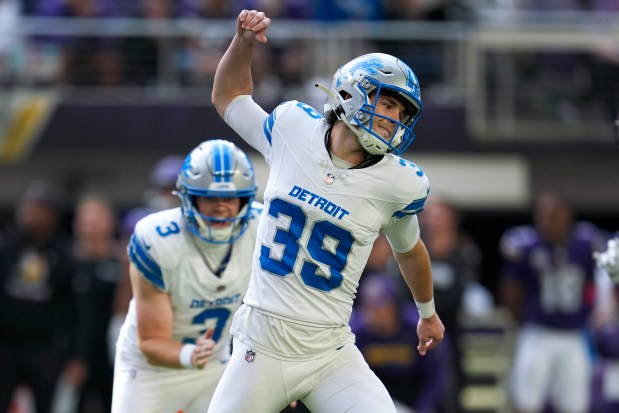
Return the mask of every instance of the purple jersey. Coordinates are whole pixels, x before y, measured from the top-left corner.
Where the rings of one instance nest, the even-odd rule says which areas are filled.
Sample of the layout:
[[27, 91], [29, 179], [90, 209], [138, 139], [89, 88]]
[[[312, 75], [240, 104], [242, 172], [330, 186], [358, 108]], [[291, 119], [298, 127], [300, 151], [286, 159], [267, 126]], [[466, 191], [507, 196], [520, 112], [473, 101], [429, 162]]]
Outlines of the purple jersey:
[[447, 392], [451, 368], [447, 342], [443, 343], [422, 357], [418, 353], [416, 349], [419, 340], [416, 333], [418, 317], [417, 309], [413, 305], [405, 306], [402, 312], [402, 324], [400, 329], [395, 335], [388, 337], [375, 334], [369, 329], [363, 319], [362, 313], [358, 310], [353, 311], [350, 324], [356, 338], [356, 343], [370, 367], [384, 384], [393, 398], [411, 407], [417, 412], [435, 411], [439, 407]]
[[594, 276], [595, 262], [591, 253], [600, 248], [601, 239], [595, 227], [582, 223], [574, 226], [567, 242], [563, 245], [552, 245], [543, 240], [535, 228], [528, 226], [511, 229], [502, 237], [500, 247], [503, 258], [503, 276], [518, 280], [525, 288], [522, 318], [523, 323], [533, 323], [552, 328], [573, 329], [584, 327], [592, 309], [595, 298], [595, 289]]

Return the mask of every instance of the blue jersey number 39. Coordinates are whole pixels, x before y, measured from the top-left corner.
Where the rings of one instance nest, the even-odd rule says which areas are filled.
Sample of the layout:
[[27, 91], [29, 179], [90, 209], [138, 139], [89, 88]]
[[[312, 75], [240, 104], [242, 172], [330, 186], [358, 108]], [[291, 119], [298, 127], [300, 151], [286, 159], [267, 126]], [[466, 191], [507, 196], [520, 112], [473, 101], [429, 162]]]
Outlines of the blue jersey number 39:
[[[308, 253], [312, 260], [305, 260], [301, 268], [300, 276], [306, 285], [323, 291], [330, 291], [340, 286], [343, 280], [342, 271], [346, 266], [349, 254], [352, 248], [354, 239], [350, 231], [325, 220], [314, 222], [306, 247]], [[276, 198], [270, 204], [268, 214], [276, 219], [281, 215], [289, 217], [290, 221], [287, 229], [277, 228], [273, 239], [274, 243], [282, 245], [283, 251], [280, 259], [271, 258], [271, 248], [265, 245], [261, 246], [260, 264], [263, 269], [277, 276], [283, 277], [292, 273], [299, 254], [300, 247], [299, 242], [307, 222], [307, 216], [301, 207], [280, 198]], [[329, 267], [329, 278], [319, 273], [317, 263], [323, 264]], [[330, 249], [324, 247], [329, 245], [335, 246]]]

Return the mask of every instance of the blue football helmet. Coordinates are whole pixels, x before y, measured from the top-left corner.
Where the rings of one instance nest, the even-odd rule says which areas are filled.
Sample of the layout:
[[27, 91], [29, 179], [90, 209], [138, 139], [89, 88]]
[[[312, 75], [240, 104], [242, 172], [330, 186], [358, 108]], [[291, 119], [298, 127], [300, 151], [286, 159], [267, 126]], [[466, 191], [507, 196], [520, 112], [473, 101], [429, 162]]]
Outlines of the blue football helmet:
[[[254, 173], [252, 165], [245, 153], [232, 143], [221, 139], [204, 141], [186, 157], [176, 184], [187, 226], [191, 232], [204, 241], [219, 244], [232, 243], [244, 233], [248, 226], [252, 203], [255, 199], [256, 189]], [[237, 216], [230, 218], [211, 217], [201, 214], [197, 208], [195, 196], [207, 197], [228, 198], [241, 198], [241, 207]], [[220, 223], [229, 222], [232, 224], [224, 227], [214, 227], [211, 223]]]
[[[413, 127], [418, 120], [422, 107], [418, 78], [408, 65], [399, 59], [390, 55], [381, 53], [371, 53], [356, 58], [340, 67], [334, 76], [329, 90], [317, 84], [327, 95], [327, 100], [325, 106], [325, 115], [331, 111], [351, 129], [357, 136], [360, 143], [370, 154], [379, 155], [392, 151], [399, 155], [411, 144], [414, 139]], [[389, 118], [375, 113], [375, 104], [381, 94], [398, 97], [406, 108], [407, 116], [401, 120]], [[373, 130], [373, 125], [378, 117], [386, 119], [395, 123], [397, 127], [390, 139], [386, 140]], [[372, 103], [370, 96], [374, 92], [376, 95]]]

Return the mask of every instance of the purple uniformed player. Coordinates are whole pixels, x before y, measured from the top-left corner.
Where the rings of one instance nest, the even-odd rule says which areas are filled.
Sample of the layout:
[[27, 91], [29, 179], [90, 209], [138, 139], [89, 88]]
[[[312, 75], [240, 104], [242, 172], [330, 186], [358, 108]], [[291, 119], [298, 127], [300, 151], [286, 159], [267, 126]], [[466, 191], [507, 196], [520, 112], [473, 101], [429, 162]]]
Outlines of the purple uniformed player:
[[502, 237], [500, 247], [504, 261], [502, 274], [501, 295], [503, 302], [521, 324], [511, 378], [511, 394], [515, 412], [541, 412], [547, 399], [556, 411], [570, 413], [587, 412], [590, 399], [590, 385], [592, 366], [587, 341], [584, 333], [596, 298], [594, 274], [596, 265], [591, 252], [600, 249], [602, 240], [595, 227], [589, 224], [575, 222], [572, 208], [563, 200], [554, 194], [544, 193], [538, 197], [534, 210], [535, 226], [518, 227], [508, 230]]

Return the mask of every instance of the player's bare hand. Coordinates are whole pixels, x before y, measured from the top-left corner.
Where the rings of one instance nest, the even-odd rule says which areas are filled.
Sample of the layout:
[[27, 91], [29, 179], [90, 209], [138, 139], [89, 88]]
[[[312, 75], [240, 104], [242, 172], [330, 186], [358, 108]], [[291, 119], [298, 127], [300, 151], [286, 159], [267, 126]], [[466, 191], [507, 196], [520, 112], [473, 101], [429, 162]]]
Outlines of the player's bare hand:
[[192, 364], [196, 367], [201, 369], [205, 367], [211, 355], [212, 355], [215, 344], [215, 341], [211, 340], [215, 329], [211, 328], [206, 331], [206, 332], [196, 343], [192, 356]]
[[271, 19], [269, 18], [262, 12], [254, 10], [242, 10], [237, 20], [237, 33], [244, 41], [255, 41], [261, 43], [266, 43], [267, 41], [266, 33], [271, 24]]
[[430, 350], [436, 347], [443, 341], [445, 329], [442, 322], [436, 313], [431, 318], [420, 318], [417, 327], [417, 332], [419, 339], [419, 344], [417, 348], [421, 356], [425, 355]]

